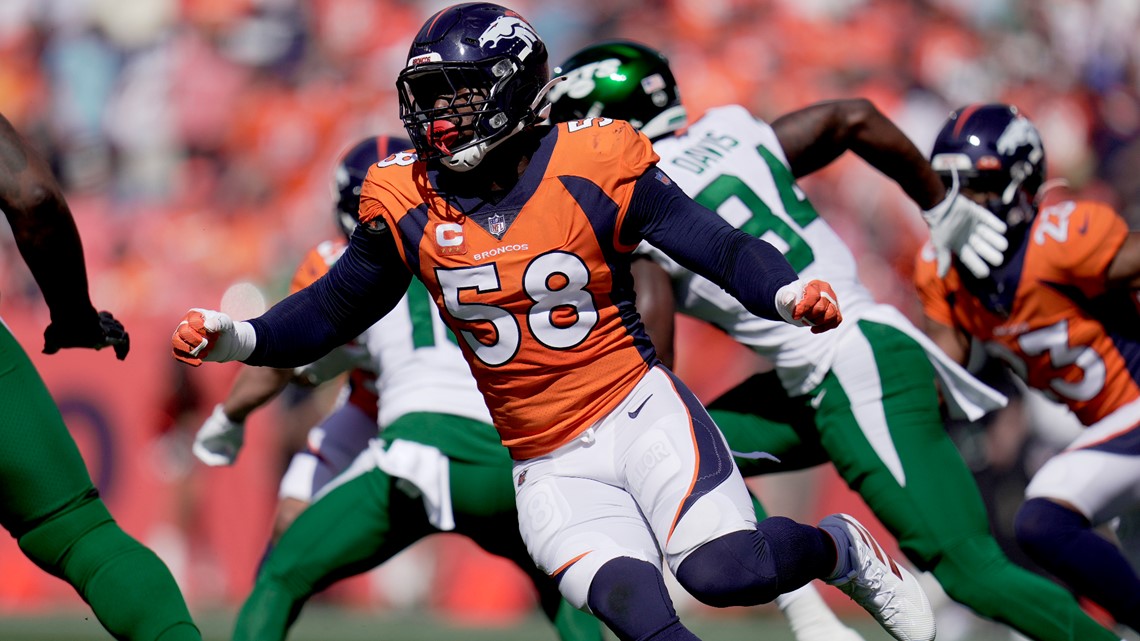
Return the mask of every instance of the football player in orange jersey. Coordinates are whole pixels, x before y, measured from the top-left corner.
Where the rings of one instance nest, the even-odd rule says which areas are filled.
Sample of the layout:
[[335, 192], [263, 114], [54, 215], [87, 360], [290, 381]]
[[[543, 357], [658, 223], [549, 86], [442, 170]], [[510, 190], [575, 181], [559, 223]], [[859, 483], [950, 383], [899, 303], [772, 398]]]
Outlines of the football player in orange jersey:
[[[3, 445], [0, 455], [0, 523], [16, 540], [22, 552], [41, 569], [69, 583], [90, 607], [102, 625], [114, 638], [135, 641], [201, 641], [200, 633], [192, 621], [179, 588], [167, 567], [153, 552], [123, 531], [109, 512], [92, 481], [83, 458], [47, 388], [29, 358], [5, 324], [0, 320], [0, 429]], [[113, 349], [118, 360], [126, 359], [130, 346], [128, 333], [108, 311], [96, 311], [90, 299], [82, 243], [68, 204], [45, 159], [29, 145], [4, 116], [0, 114], [0, 206], [10, 225], [16, 245], [42, 292], [51, 320], [45, 331], [43, 353], [53, 354], [64, 348]]]
[[[534, 566], [518, 534], [509, 456], [500, 446], [485, 405], [455, 340], [431, 305], [427, 290], [413, 282], [402, 303], [353, 342], [298, 370], [244, 366], [224, 402], [219, 404], [195, 437], [194, 454], [208, 465], [233, 465], [244, 442], [244, 419], [282, 390], [296, 376], [318, 384], [349, 370], [349, 383], [339, 404], [309, 432], [308, 447], [296, 454], [281, 481], [273, 536], [253, 588], [234, 624], [233, 641], [283, 640], [309, 598], [336, 581], [377, 567], [421, 539], [441, 531], [466, 535], [486, 550], [514, 562], [532, 580], [544, 613], [553, 623], [561, 641], [601, 641], [602, 631], [598, 620], [570, 606], [561, 597], [553, 580]], [[306, 255], [292, 280], [291, 291], [298, 291], [324, 275], [340, 256], [355, 228], [361, 189], [370, 166], [396, 152], [412, 148], [409, 141], [380, 136], [363, 139], [344, 152], [335, 172], [337, 201], [334, 213], [345, 238], [321, 242]]]
[[946, 182], [960, 181], [962, 192], [1007, 221], [1009, 244], [1004, 265], [982, 280], [957, 267], [939, 278], [928, 250], [918, 257], [915, 279], [925, 312], [926, 331], [952, 358], [965, 363], [972, 339], [980, 343], [988, 354], [1002, 361], [1028, 385], [1067, 405], [1086, 427], [1082, 434], [1038, 471], [1030, 483], [1015, 522], [1016, 538], [1032, 559], [1078, 592], [1106, 608], [1117, 621], [1140, 631], [1140, 578], [1118, 548], [1092, 529], [1140, 504], [1140, 337], [1136, 290], [1140, 283], [1140, 233], [1130, 232], [1124, 220], [1107, 205], [1039, 192], [1045, 176], [1045, 151], [1035, 126], [1011, 105], [970, 105], [953, 113], [938, 135], [932, 153], [932, 164]]
[[391, 309], [414, 277], [421, 279], [457, 338], [513, 463], [521, 535], [538, 567], [557, 579], [564, 598], [600, 617], [622, 640], [683, 641], [697, 638], [681, 624], [668, 597], [661, 568], [666, 563], [681, 585], [700, 600], [714, 606], [758, 604], [819, 578], [841, 587], [899, 640], [928, 640], [934, 637], [934, 620], [927, 598], [911, 573], [891, 560], [862, 526], [847, 516], [831, 515], [816, 528], [776, 516], [757, 522], [749, 495], [721, 433], [692, 393], [659, 362], [634, 306], [630, 254], [643, 238], [730, 292], [753, 314], [824, 332], [842, 320], [834, 293], [825, 281], [801, 281], [776, 247], [735, 229], [685, 195], [661, 169], [648, 139], [625, 121], [597, 119], [554, 126], [544, 124], [550, 79], [545, 44], [516, 12], [488, 2], [450, 6], [431, 17], [417, 34], [397, 83], [402, 119], [416, 149], [373, 166], [362, 190], [359, 226], [343, 255], [326, 276], [254, 319], [238, 322], [213, 310], [191, 309], [171, 338], [175, 356], [188, 363], [233, 360], [279, 367], [305, 363], [358, 334]]

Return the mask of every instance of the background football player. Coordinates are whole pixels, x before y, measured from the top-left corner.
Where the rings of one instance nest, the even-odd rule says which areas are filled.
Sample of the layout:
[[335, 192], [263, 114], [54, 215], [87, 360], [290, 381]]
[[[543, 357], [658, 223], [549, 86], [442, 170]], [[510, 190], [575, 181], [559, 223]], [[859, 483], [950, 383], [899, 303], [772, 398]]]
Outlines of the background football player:
[[[605, 116], [630, 120], [649, 136], [673, 179], [689, 194], [753, 236], [777, 236], [801, 277], [827, 279], [844, 302], [844, 325], [836, 331], [809, 337], [748, 313], [715, 286], [648, 246], [635, 268], [643, 317], [656, 341], [672, 342], [674, 309], [710, 323], [773, 363], [774, 371], [754, 377], [708, 405], [734, 452], [767, 452], [780, 459], [737, 458], [744, 475], [803, 468], [830, 460], [852, 490], [858, 491], [914, 564], [932, 572], [952, 598], [1033, 638], [1055, 640], [1117, 638], [1086, 615], [1062, 588], [1009, 562], [992, 538], [984, 507], [972, 477], [943, 428], [936, 379], [959, 415], [968, 411], [974, 419], [1003, 400], [949, 360], [892, 306], [876, 304], [858, 277], [857, 263], [849, 250], [794, 182], [851, 150], [900, 185], [921, 208], [935, 236], [972, 238], [959, 251], [982, 276], [1002, 258], [1004, 222], [946, 185], [910, 140], [867, 100], [823, 102], [783, 115], [768, 125], [736, 105], [715, 108], [689, 123], [669, 64], [662, 54], [637, 42], [611, 42], [585, 48], [555, 69], [570, 79], [554, 91], [552, 120]], [[699, 166], [691, 164], [692, 151], [714, 146], [718, 152]], [[809, 628], [811, 622], [797, 623], [793, 615], [793, 629]]]
[[[223, 402], [216, 405], [195, 436], [193, 451], [199, 460], [211, 466], [233, 465], [244, 442], [245, 421], [252, 412], [268, 403], [294, 381], [309, 385], [322, 383], [348, 371], [348, 385], [334, 410], [308, 432], [307, 447], [294, 455], [279, 485], [279, 499], [271, 539], [274, 543], [298, 514], [308, 506], [317, 492], [346, 468], [377, 434], [376, 372], [370, 369], [371, 361], [365, 348], [355, 340], [334, 350], [318, 361], [299, 368], [242, 367]], [[337, 197], [334, 218], [345, 238], [323, 241], [308, 251], [292, 278], [290, 292], [298, 291], [321, 277], [342, 253], [355, 227], [360, 188], [369, 167], [382, 159], [411, 147], [408, 140], [376, 135], [360, 141], [344, 152], [338, 162], [334, 178]]]
[[1136, 507], [1140, 497], [1140, 363], [1140, 339], [1135, 290], [1140, 283], [1140, 238], [1109, 205], [1071, 199], [1063, 190], [1039, 192], [1045, 180], [1045, 150], [1035, 126], [1011, 105], [986, 104], [966, 106], [950, 115], [935, 141], [930, 161], [946, 182], [959, 181], [963, 195], [978, 201], [1008, 223], [1005, 265], [982, 279], [956, 266], [940, 277], [929, 255], [919, 255], [915, 278], [924, 309], [926, 331], [948, 355], [964, 363], [972, 340], [980, 341], [987, 354], [1002, 361], [1029, 386], [1068, 406], [1085, 427], [1084, 432], [1034, 474], [1015, 522], [1016, 540], [1036, 563], [1109, 611], [1116, 620], [1140, 631], [1140, 578], [1119, 549], [1092, 528]]
[[[99, 496], [79, 451], [52, 398], [27, 355], [2, 321], [0, 325], [0, 422], [4, 446], [0, 458], [0, 523], [17, 541], [22, 552], [39, 567], [71, 584], [114, 638], [136, 641], [200, 641], [201, 635], [191, 619], [180, 590], [165, 564], [153, 552], [122, 531]], [[108, 311], [97, 312], [90, 300], [82, 245], [71, 211], [46, 161], [23, 139], [4, 116], [0, 115], [0, 206], [10, 224], [17, 247], [40, 288], [52, 319], [44, 333], [44, 353], [53, 354], [63, 348], [112, 349], [121, 361], [129, 352], [129, 337], [123, 327]]]

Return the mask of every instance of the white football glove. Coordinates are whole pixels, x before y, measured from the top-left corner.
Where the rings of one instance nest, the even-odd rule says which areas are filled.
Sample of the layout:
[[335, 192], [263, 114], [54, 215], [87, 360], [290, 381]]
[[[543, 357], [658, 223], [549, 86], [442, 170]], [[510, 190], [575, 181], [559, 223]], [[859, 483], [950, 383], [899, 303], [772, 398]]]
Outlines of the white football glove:
[[192, 448], [194, 455], [205, 464], [211, 466], [228, 466], [234, 464], [244, 441], [244, 424], [230, 420], [223, 410], [223, 404], [217, 404], [212, 413], [198, 430]]
[[956, 254], [964, 266], [979, 279], [990, 275], [991, 267], [999, 267], [1004, 261], [1003, 251], [1009, 246], [1004, 234], [1007, 228], [1006, 223], [984, 207], [965, 197], [960, 196], [957, 171], [953, 171], [953, 183], [944, 200], [928, 210], [922, 211], [922, 216], [930, 228], [931, 240], [936, 252], [938, 277], [944, 277], [952, 263], [951, 254]]

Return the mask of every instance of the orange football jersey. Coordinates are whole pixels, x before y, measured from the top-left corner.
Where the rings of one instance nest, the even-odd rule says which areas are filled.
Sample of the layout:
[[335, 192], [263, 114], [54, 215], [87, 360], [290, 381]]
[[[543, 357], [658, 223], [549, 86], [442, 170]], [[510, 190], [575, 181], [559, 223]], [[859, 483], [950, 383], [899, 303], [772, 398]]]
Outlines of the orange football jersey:
[[961, 274], [952, 268], [945, 278], [937, 278], [934, 258], [925, 251], [917, 261], [915, 280], [926, 315], [933, 320], [963, 330], [983, 343], [988, 354], [1004, 360], [1027, 384], [1068, 405], [1086, 427], [1140, 396], [1140, 321], [1131, 291], [1106, 291], [1105, 271], [1128, 235], [1127, 225], [1110, 207], [1099, 203], [1059, 200], [1041, 209], [1019, 250], [985, 282], [989, 286], [968, 288]]
[[[308, 251], [293, 276], [290, 285], [290, 293], [294, 293], [308, 286], [326, 274], [334, 263], [340, 258], [347, 246], [344, 240], [326, 240]], [[347, 402], [359, 408], [366, 414], [375, 418], [378, 412], [378, 396], [375, 391], [376, 387], [376, 373], [360, 368], [354, 368], [349, 373], [350, 394]]]
[[367, 223], [381, 219], [395, 231], [401, 258], [425, 284], [460, 343], [503, 441], [517, 460], [539, 456], [566, 444], [615, 407], [644, 375], [656, 357], [634, 308], [628, 256], [635, 246], [622, 246], [618, 235], [637, 179], [658, 160], [649, 141], [625, 121], [594, 119], [558, 125], [545, 134], [518, 183], [496, 203], [470, 201], [444, 193], [438, 182], [451, 177], [430, 170], [411, 153], [388, 158], [370, 170], [361, 195], [361, 221]]

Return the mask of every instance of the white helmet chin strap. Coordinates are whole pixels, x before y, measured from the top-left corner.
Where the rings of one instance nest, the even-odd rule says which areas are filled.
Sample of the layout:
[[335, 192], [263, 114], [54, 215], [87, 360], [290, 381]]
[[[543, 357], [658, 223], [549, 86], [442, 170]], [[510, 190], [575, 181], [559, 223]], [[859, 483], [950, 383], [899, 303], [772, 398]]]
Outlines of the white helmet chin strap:
[[552, 79], [540, 90], [529, 108], [530, 112], [534, 114], [533, 118], [524, 119], [510, 132], [493, 142], [474, 145], [441, 159], [441, 163], [450, 170], [462, 173], [474, 169], [483, 159], [487, 153], [507, 140], [532, 123], [547, 120], [551, 107], [550, 102], [541, 106], [547, 94], [553, 86], [568, 78], [561, 76]]

